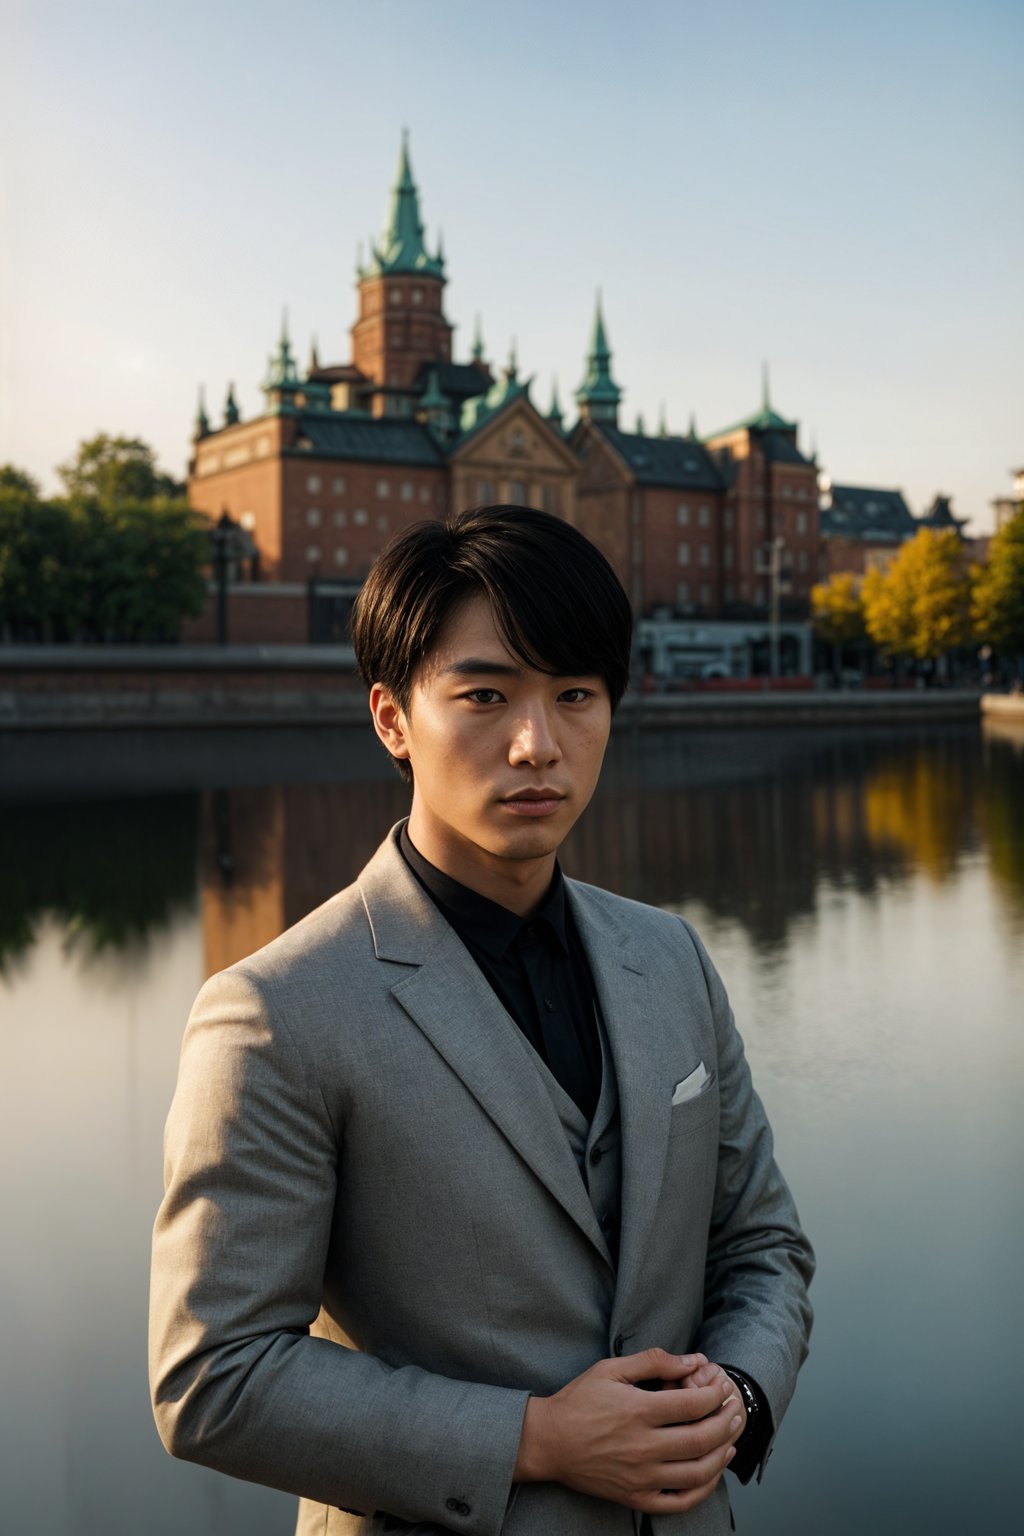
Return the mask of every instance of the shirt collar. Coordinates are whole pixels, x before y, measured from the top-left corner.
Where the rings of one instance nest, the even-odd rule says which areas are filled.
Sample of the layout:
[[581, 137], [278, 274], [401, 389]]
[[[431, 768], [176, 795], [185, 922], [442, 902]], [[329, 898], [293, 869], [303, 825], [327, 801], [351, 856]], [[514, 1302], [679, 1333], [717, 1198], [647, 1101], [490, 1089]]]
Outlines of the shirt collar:
[[400, 849], [410, 869], [462, 939], [467, 940], [496, 958], [501, 958], [528, 925], [545, 924], [564, 951], [568, 952], [567, 915], [564, 881], [560, 867], [556, 861], [551, 884], [540, 908], [533, 918], [527, 920], [465, 886], [426, 860], [413, 844], [404, 823], [400, 835]]

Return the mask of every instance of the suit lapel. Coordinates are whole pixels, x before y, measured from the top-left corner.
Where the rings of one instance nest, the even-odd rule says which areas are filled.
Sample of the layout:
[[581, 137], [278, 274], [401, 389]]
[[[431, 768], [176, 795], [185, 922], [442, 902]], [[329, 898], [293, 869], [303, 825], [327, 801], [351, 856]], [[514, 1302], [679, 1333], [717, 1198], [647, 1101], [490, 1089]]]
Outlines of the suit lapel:
[[671, 1103], [671, 1074], [668, 1062], [669, 1039], [664, 998], [658, 994], [632, 944], [631, 935], [614, 920], [603, 893], [569, 880], [566, 885], [593, 974], [616, 1073], [620, 1106], [622, 1158], [622, 1188], [619, 1263], [612, 1331], [616, 1332], [634, 1287], [641, 1281], [655, 1211], [660, 1194], [667, 1150]]
[[507, 1140], [608, 1262], [608, 1250], [564, 1131], [522, 1033], [503, 1008], [476, 963], [410, 872], [396, 843], [396, 828], [360, 877], [360, 887], [373, 934], [378, 959], [395, 961], [413, 968], [391, 988], [392, 995], [439, 1052]]

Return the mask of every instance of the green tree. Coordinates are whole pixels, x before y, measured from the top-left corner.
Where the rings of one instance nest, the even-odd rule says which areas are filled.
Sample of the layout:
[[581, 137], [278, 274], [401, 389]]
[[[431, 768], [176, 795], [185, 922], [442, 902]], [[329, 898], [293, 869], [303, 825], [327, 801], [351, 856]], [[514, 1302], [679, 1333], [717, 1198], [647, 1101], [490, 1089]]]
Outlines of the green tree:
[[917, 661], [939, 660], [971, 638], [971, 580], [960, 539], [954, 530], [920, 529], [914, 538], [903, 545], [884, 573], [877, 570], [867, 573], [862, 589], [866, 625], [869, 636], [883, 651], [894, 655], [913, 656]]
[[184, 493], [184, 486], [158, 469], [154, 451], [143, 440], [102, 434], [81, 442], [74, 458], [59, 466], [57, 471], [70, 498], [77, 501], [92, 499], [109, 508], [123, 502], [144, 501], [160, 497], [181, 497]]
[[837, 675], [841, 669], [843, 647], [861, 643], [866, 635], [864, 605], [859, 591], [857, 578], [850, 572], [836, 572], [824, 583], [816, 584], [811, 591], [812, 620], [815, 631], [823, 641], [833, 647], [833, 665]]
[[0, 465], [0, 492], [7, 491], [21, 492], [34, 497], [38, 497], [40, 492], [40, 485], [30, 474], [11, 464]]
[[987, 563], [977, 569], [972, 599], [972, 617], [977, 638], [1005, 656], [1016, 657], [1024, 655], [1024, 507], [992, 537]]
[[28, 492], [0, 489], [0, 638], [16, 641], [63, 641], [74, 637], [84, 617], [81, 591], [76, 576], [82, 557], [81, 532], [67, 506], [57, 501], [43, 501]]

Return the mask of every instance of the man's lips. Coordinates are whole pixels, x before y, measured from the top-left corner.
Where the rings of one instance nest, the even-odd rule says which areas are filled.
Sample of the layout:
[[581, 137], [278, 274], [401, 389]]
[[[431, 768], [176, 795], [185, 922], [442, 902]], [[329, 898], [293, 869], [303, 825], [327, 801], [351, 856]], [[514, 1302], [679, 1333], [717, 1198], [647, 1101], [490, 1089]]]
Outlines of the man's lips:
[[550, 814], [558, 808], [565, 797], [561, 792], [547, 787], [526, 788], [502, 798], [499, 802], [517, 814], [538, 816]]

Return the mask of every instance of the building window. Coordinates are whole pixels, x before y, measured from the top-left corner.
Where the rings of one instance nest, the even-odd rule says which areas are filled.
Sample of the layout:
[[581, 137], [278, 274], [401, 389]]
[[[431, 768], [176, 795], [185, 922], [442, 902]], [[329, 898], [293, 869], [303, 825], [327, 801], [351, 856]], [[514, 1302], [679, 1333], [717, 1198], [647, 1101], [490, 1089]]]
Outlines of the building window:
[[255, 527], [256, 523], [256, 517], [254, 512], [250, 511], [243, 511], [240, 516], [239, 520], [242, 527], [248, 531], [252, 531]]
[[801, 511], [796, 514], [796, 532], [799, 534], [806, 534], [808, 530], [808, 520], [806, 512]]
[[723, 518], [723, 526], [725, 530], [730, 531], [734, 528], [734, 513], [732, 508], [728, 508], [724, 511]]
[[420, 501], [424, 504], [429, 504], [431, 497], [431, 489], [429, 485], [422, 485], [420, 489]]
[[511, 503], [518, 505], [526, 505], [528, 501], [528, 491], [525, 482], [510, 482], [509, 491], [509, 499]]
[[316, 527], [320, 526], [321, 520], [321, 514], [319, 509], [315, 507], [307, 508], [306, 519], [308, 527]]
[[409, 481], [405, 481], [401, 483], [400, 494], [402, 500], [408, 502], [414, 499], [415, 488], [413, 482]]
[[308, 562], [312, 564], [318, 562], [321, 557], [321, 551], [319, 546], [313, 545], [306, 548], [306, 558]]
[[711, 560], [711, 554], [710, 547], [706, 544], [701, 544], [699, 548], [699, 562], [702, 567], [706, 567], [710, 566]]
[[688, 526], [689, 522], [689, 506], [685, 503], [680, 503], [677, 508], [677, 522], [679, 526]]
[[798, 551], [797, 557], [798, 571], [805, 573], [808, 571], [808, 553], [804, 548]]
[[316, 474], [311, 474], [307, 476], [306, 486], [307, 490], [310, 494], [318, 494], [321, 489], [321, 477]]
[[379, 499], [387, 499], [390, 495], [390, 486], [388, 481], [382, 479], [377, 481], [376, 494]]
[[781, 495], [787, 498], [792, 495], [792, 491], [790, 485], [783, 485], [781, 489]]
[[764, 508], [758, 508], [756, 516], [756, 525], [759, 530], [764, 530], [765, 526], [765, 513]]
[[346, 526], [347, 520], [347, 513], [343, 510], [339, 510], [334, 512], [334, 525], [338, 528], [342, 528]]
[[807, 495], [807, 489], [803, 486], [801, 486], [797, 489], [796, 494], [798, 499], [806, 499]]
[[354, 522], [359, 525], [366, 525], [368, 521], [368, 512], [364, 509], [360, 508], [355, 511], [353, 515]]
[[552, 515], [559, 515], [559, 496], [557, 487], [546, 483], [542, 488], [542, 507], [544, 511]]
[[690, 546], [688, 542], [681, 542], [678, 546], [678, 563], [683, 566], [689, 566], [690, 562]]
[[732, 546], [726, 546], [723, 550], [723, 564], [725, 568], [732, 569], [734, 561], [734, 551]]
[[390, 291], [390, 303], [393, 305], [397, 305], [401, 303], [401, 290], [393, 287]]
[[411, 297], [413, 305], [418, 305], [422, 303], [423, 295], [423, 291], [419, 286], [414, 286], [411, 291]]
[[729, 582], [724, 585], [724, 600], [727, 602], [733, 602], [735, 599], [735, 583]]
[[755, 601], [758, 606], [764, 606], [766, 599], [765, 587], [761, 584], [758, 584], [755, 591]]
[[677, 586], [677, 601], [681, 604], [688, 604], [690, 601], [690, 584], [686, 581], [680, 581]]
[[700, 602], [706, 605], [710, 603], [711, 599], [711, 588], [709, 583], [702, 583], [700, 586]]
[[346, 486], [345, 478], [339, 477], [335, 477], [333, 481], [333, 490], [334, 494], [339, 495], [344, 494]]
[[493, 488], [492, 483], [488, 480], [482, 480], [478, 482], [478, 500], [480, 504], [490, 504], [493, 500]]
[[389, 527], [389, 520], [387, 514], [380, 514], [377, 519], [377, 527], [380, 532], [387, 532]]
[[699, 507], [698, 514], [698, 522], [701, 527], [708, 527], [710, 524], [710, 507], [705, 504]]
[[334, 553], [334, 560], [337, 566], [345, 566], [348, 562], [348, 552], [346, 548], [340, 546], [335, 548]]

